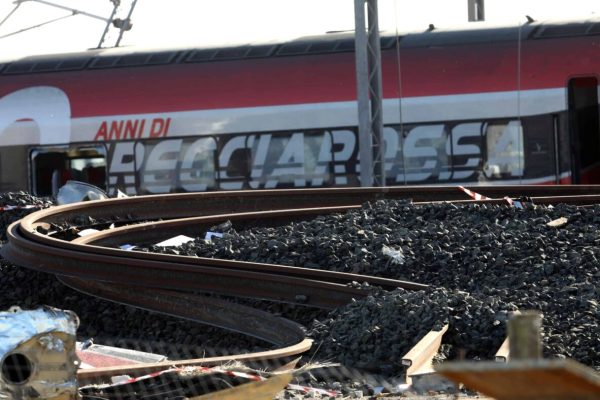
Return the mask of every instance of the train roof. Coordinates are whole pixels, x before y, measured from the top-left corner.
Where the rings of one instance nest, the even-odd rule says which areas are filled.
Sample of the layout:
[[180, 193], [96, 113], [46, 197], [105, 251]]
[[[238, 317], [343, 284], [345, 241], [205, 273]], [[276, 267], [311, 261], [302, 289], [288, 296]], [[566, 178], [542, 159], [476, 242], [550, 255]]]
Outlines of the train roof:
[[[82, 52], [31, 56], [12, 61], [0, 62], [0, 75], [7, 75], [125, 67], [179, 63], [213, 62], [246, 59], [349, 52], [354, 52], [354, 32], [331, 32], [323, 35], [303, 37], [286, 42], [268, 43], [215, 47], [192, 47], [163, 49], [153, 48], [126, 47], [107, 49], [94, 49]], [[393, 48], [398, 45], [402, 48], [420, 48], [516, 41], [520, 34], [521, 40], [538, 40], [567, 37], [600, 35], [600, 19], [553, 22], [527, 22], [520, 26], [491, 26], [477, 22], [463, 28], [441, 29], [431, 26], [426, 31], [400, 34], [381, 32], [381, 50]]]

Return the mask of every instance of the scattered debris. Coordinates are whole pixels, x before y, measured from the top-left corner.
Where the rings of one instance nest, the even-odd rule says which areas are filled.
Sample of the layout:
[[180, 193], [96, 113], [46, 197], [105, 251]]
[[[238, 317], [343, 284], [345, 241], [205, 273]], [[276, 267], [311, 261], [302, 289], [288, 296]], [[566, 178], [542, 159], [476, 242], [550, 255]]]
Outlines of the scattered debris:
[[99, 232], [99, 230], [95, 229], [89, 228], [79, 231], [78, 234], [81, 238], [82, 237]]
[[383, 255], [390, 258], [390, 262], [391, 264], [400, 265], [404, 264], [405, 259], [404, 258], [404, 253], [403, 255], [402, 249], [393, 249], [385, 245], [382, 246], [382, 251]]
[[84, 400], [111, 398], [117, 397], [124, 400], [137, 399], [134, 394], [143, 391], [146, 396], [159, 395], [163, 398], [173, 398], [190, 397], [194, 399], [271, 399], [279, 392], [285, 388], [289, 390], [312, 395], [336, 397], [340, 392], [333, 390], [328, 390], [295, 384], [289, 384], [292, 378], [296, 374], [304, 372], [313, 367], [284, 371], [279, 373], [260, 371], [248, 368], [238, 363], [216, 367], [206, 367], [196, 366], [181, 368], [171, 368], [139, 377], [117, 376], [113, 378], [111, 384], [87, 385], [80, 388], [80, 393]]
[[205, 236], [204, 240], [206, 241], [210, 241], [214, 237], [218, 238], [222, 238], [223, 237], [223, 233], [217, 232], [208, 231]]
[[564, 226], [568, 221], [568, 219], [564, 217], [561, 217], [557, 219], [551, 221], [546, 224], [548, 227], [552, 227], [556, 228]]
[[87, 369], [114, 366], [120, 366], [133, 364], [152, 363], [167, 361], [167, 357], [163, 355], [122, 348], [95, 344], [89, 341], [83, 342], [77, 342], [76, 351], [77, 355], [81, 362], [80, 369]]
[[57, 204], [61, 205], [75, 203], [85, 201], [107, 199], [108, 195], [101, 189], [88, 183], [70, 180], [60, 188], [56, 197]]
[[156, 244], [156, 246], [165, 247], [173, 247], [180, 246], [183, 244], [194, 240], [195, 239], [184, 235], [179, 235], [172, 238], [168, 239]]
[[0, 312], [0, 360], [0, 398], [25, 399], [66, 399], [75, 398], [77, 391], [76, 373], [78, 362], [75, 352], [75, 340], [79, 319], [73, 312], [46, 307], [28, 311], [22, 310], [18, 307], [13, 307], [5, 312]]

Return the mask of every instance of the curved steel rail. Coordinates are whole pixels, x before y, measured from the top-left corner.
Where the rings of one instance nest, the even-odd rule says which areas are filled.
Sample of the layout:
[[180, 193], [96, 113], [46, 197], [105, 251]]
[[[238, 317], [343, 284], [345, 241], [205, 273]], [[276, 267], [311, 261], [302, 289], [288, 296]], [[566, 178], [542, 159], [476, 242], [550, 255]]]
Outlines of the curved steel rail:
[[[258, 355], [226, 356], [226, 359], [273, 359], [302, 353], [310, 346], [299, 326], [289, 321], [276, 321], [266, 313], [191, 293], [209, 292], [298, 303], [325, 308], [333, 308], [347, 303], [353, 298], [367, 295], [366, 291], [346, 285], [353, 280], [389, 288], [423, 289], [425, 285], [382, 278], [335, 272], [274, 265], [126, 251], [105, 247], [121, 243], [124, 238], [135, 236], [137, 241], [149, 242], [179, 232], [198, 232], [226, 219], [244, 223], [261, 222], [270, 224], [356, 208], [366, 201], [409, 198], [421, 201], [462, 200], [467, 196], [455, 187], [404, 187], [400, 188], [366, 188], [284, 190], [245, 192], [224, 192], [151, 196], [82, 203], [51, 208], [31, 214], [8, 228], [9, 244], [2, 247], [2, 255], [15, 264], [58, 275], [63, 281], [81, 291], [100, 297], [206, 323], [258, 337], [283, 348]], [[563, 187], [520, 186], [516, 187], [477, 187], [477, 191], [488, 196], [562, 194], [568, 197], [534, 197], [535, 203], [569, 202], [576, 204], [595, 204], [600, 202], [600, 186], [575, 186]], [[58, 239], [60, 235], [74, 237], [70, 232], [74, 225], [105, 225], [115, 220], [124, 226], [74, 240]], [[97, 375], [114, 373], [114, 369], [93, 372]], [[126, 225], [140, 221], [150, 221], [132, 226]], [[189, 362], [218, 362], [204, 359]], [[265, 329], [264, 322], [277, 329]], [[503, 200], [492, 200], [487, 203], [503, 202]], [[131, 285], [137, 286], [135, 291], [130, 290]], [[47, 233], [54, 230], [58, 233], [53, 235]]]

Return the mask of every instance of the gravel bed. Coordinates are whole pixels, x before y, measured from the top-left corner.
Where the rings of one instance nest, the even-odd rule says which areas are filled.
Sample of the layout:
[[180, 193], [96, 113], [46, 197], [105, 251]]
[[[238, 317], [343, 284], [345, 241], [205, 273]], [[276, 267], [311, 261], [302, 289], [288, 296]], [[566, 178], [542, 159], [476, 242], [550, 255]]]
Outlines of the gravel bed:
[[[600, 370], [599, 308], [600, 288], [595, 287], [599, 278], [600, 236], [596, 228], [600, 222], [600, 206], [583, 209], [562, 205], [555, 207], [530, 206], [520, 210], [507, 206], [457, 206], [449, 204], [414, 206], [404, 200], [367, 203], [359, 210], [319, 217], [283, 226], [244, 229], [225, 223], [210, 229], [225, 233], [222, 238], [206, 242], [202, 231], [194, 241], [175, 248], [152, 247], [144, 250], [197, 256], [263, 262], [358, 273], [422, 282], [433, 286], [426, 291], [412, 292], [401, 290], [387, 292], [372, 288], [370, 295], [331, 312], [261, 301], [232, 299], [303, 323], [317, 343], [312, 352], [315, 361], [339, 361], [347, 366], [390, 377], [402, 374], [401, 358], [421, 335], [446, 323], [451, 327], [444, 337], [442, 357], [490, 359], [504, 338], [508, 313], [517, 309], [540, 309], [544, 314], [544, 352], [549, 357], [571, 357]], [[67, 288], [51, 276], [11, 266], [4, 261], [0, 267], [1, 310], [13, 305], [30, 308], [43, 304], [74, 310], [81, 318], [80, 339], [95, 337], [97, 343], [121, 345], [168, 354], [174, 358], [202, 356], [207, 349], [219, 349], [209, 354], [266, 349], [268, 345], [257, 340], [192, 323], [92, 298]], [[19, 193], [0, 195], [0, 204], [49, 206], [50, 202]], [[371, 389], [358, 382], [341, 385], [341, 377], [327, 386], [332, 389], [355, 390], [368, 394]], [[31, 211], [19, 209], [3, 213], [0, 222], [3, 227]], [[557, 228], [548, 227], [547, 222], [566, 216], [567, 224]]]
[[22, 218], [28, 214], [34, 211], [51, 206], [53, 204], [51, 200], [36, 197], [24, 192], [18, 192], [14, 193], [0, 193], [0, 208], [13, 208], [12, 210], [0, 211], [0, 241], [7, 241], [6, 229], [10, 224]]
[[195, 358], [269, 349], [271, 345], [260, 340], [220, 329], [103, 300], [80, 293], [64, 285], [51, 275], [9, 265], [3, 259], [0, 268], [0, 285], [2, 289], [0, 296], [0, 310], [5, 310], [14, 305], [27, 309], [33, 309], [43, 305], [48, 305], [61, 309], [68, 309], [74, 311], [80, 319], [80, 326], [77, 333], [78, 341], [93, 338], [95, 343], [119, 346], [166, 355], [173, 359]]
[[[220, 329], [123, 305], [117, 304], [82, 294], [62, 284], [52, 275], [14, 266], [0, 258], [0, 310], [5, 310], [14, 305], [27, 309], [33, 309], [43, 305], [75, 311], [81, 322], [78, 332], [78, 340], [94, 339], [95, 343], [120, 346], [167, 355], [172, 359], [192, 358], [271, 349], [271, 345], [260, 340]], [[35, 205], [35, 208], [9, 210], [0, 213], [0, 228], [5, 242], [5, 229], [11, 223], [40, 208], [52, 206], [52, 201], [37, 198], [20, 192], [0, 194], [0, 206], [16, 206]]]
[[[401, 363], [403, 356], [430, 330], [440, 331], [445, 323], [452, 327], [443, 340], [447, 344], [440, 358], [456, 357], [455, 351], [463, 351], [468, 358], [492, 358], [505, 337], [508, 310], [495, 311], [492, 307], [465, 292], [440, 288], [424, 290], [425, 291], [409, 291], [398, 289], [390, 292], [379, 291], [369, 296], [332, 311], [327, 318], [313, 323], [309, 335], [315, 339], [319, 345], [313, 349], [321, 359], [335, 360], [347, 365], [388, 376], [398, 375], [404, 368]], [[515, 305], [506, 305], [512, 310], [516, 310]]]
[[[206, 242], [202, 231], [195, 240], [175, 249], [154, 247], [149, 250], [199, 256], [282, 264], [365, 274], [409, 280], [468, 293], [468, 297], [484, 307], [474, 308], [473, 323], [460, 332], [458, 318], [453, 319], [446, 341], [455, 346], [451, 353], [456, 354], [462, 348], [473, 358], [489, 358], [491, 350], [482, 348], [478, 351], [467, 344], [481, 340], [485, 344], [491, 330], [482, 324], [494, 323], [494, 332], [503, 331], [502, 319], [484, 318], [483, 315], [506, 315], [507, 311], [515, 309], [538, 309], [544, 313], [544, 352], [549, 357], [570, 357], [600, 369], [600, 340], [598, 336], [600, 313], [598, 302], [600, 291], [595, 285], [599, 278], [600, 234], [597, 229], [600, 219], [600, 205], [583, 209], [565, 205], [553, 207], [528, 206], [524, 209], [516, 209], [507, 205], [477, 205], [459, 206], [443, 203], [416, 207], [404, 201], [388, 200], [365, 204], [361, 209], [281, 226], [236, 230], [235, 225], [225, 224], [210, 229], [225, 231], [223, 238]], [[560, 217], [567, 217], [568, 223], [561, 227], [548, 227], [547, 223]], [[396, 252], [396, 260], [386, 255]], [[388, 349], [390, 343], [384, 342], [381, 347]]]

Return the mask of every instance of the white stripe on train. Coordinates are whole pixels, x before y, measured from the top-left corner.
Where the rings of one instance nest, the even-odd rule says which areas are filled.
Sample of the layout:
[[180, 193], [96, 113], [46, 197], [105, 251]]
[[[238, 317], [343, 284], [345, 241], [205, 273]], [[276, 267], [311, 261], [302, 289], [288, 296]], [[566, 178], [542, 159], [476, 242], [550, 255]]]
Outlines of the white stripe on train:
[[[185, 111], [166, 113], [123, 115], [77, 118], [73, 118], [71, 141], [92, 141], [103, 122], [119, 121], [137, 119], [152, 120], [156, 118], [171, 118], [168, 136], [194, 136], [198, 135], [316, 129], [357, 126], [357, 107], [354, 101], [341, 102], [317, 103], [277, 106]], [[522, 91], [520, 95], [520, 111], [517, 107], [517, 91], [437, 96], [415, 97], [402, 99], [402, 123], [423, 123], [466, 120], [479, 120], [497, 118], [514, 118], [519, 115], [524, 116], [554, 113], [566, 110], [566, 93], [565, 88]], [[384, 124], [396, 124], [400, 122], [400, 102], [397, 98], [384, 100]]]

